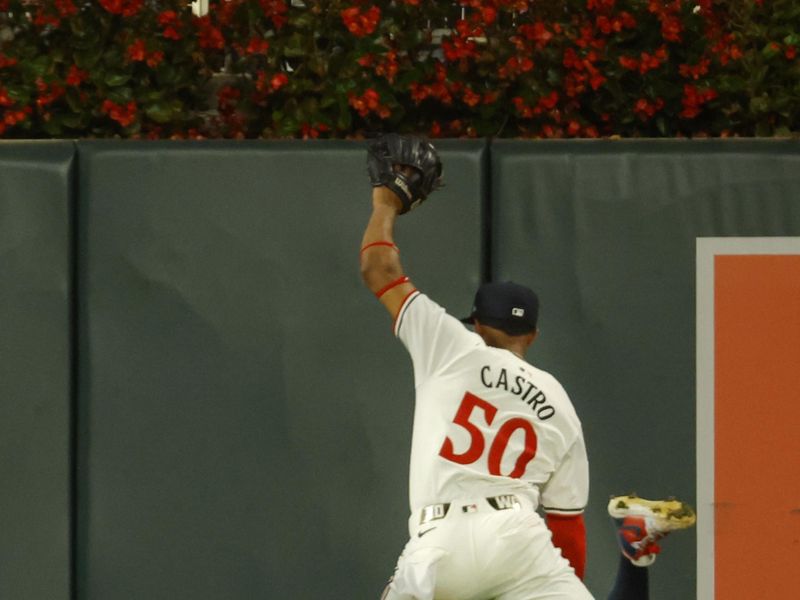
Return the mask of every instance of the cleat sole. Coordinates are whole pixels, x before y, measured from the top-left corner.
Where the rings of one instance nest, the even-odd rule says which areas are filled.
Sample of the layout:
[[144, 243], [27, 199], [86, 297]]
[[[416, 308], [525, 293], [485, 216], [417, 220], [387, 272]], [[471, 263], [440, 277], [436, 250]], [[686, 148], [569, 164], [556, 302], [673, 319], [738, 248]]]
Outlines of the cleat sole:
[[689, 504], [673, 498], [666, 500], [648, 500], [632, 495], [613, 497], [609, 500], [608, 513], [612, 518], [621, 519], [630, 516], [638, 516], [651, 517], [659, 530], [663, 533], [679, 529], [683, 529], [693, 526], [696, 521], [696, 513]]

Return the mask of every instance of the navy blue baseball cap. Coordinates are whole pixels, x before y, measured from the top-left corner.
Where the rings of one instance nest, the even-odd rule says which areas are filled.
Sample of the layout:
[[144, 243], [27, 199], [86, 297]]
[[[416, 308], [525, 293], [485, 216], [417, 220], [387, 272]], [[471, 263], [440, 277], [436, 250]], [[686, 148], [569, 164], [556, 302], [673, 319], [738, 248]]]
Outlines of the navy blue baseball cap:
[[501, 330], [511, 335], [520, 335], [534, 331], [537, 326], [539, 307], [539, 299], [535, 292], [525, 286], [508, 281], [486, 283], [480, 286], [475, 296], [472, 313], [461, 321], [472, 325], [477, 318], [481, 323]]

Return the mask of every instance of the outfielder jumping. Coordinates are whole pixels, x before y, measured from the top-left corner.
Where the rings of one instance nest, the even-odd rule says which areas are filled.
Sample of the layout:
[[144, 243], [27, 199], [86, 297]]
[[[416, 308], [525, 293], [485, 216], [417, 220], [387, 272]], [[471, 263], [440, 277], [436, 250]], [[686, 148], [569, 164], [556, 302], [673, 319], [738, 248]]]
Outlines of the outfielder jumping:
[[[406, 347], [413, 361], [416, 395], [410, 467], [410, 499], [409, 538], [382, 598], [388, 600], [587, 600], [593, 598], [582, 582], [586, 557], [584, 510], [588, 497], [588, 464], [581, 423], [564, 388], [552, 375], [526, 362], [523, 356], [536, 338], [539, 300], [531, 289], [511, 282], [483, 284], [477, 291], [472, 313], [463, 321], [473, 325], [474, 333], [418, 289], [403, 271], [394, 237], [395, 219], [422, 203], [441, 183], [442, 166], [434, 146], [419, 137], [387, 134], [369, 142], [368, 166], [372, 187], [372, 213], [362, 239], [361, 272], [364, 281], [392, 316], [394, 333]], [[671, 531], [694, 524], [694, 512], [679, 501], [647, 501], [628, 495], [611, 499], [608, 512], [619, 522], [618, 536], [623, 556], [611, 600], [645, 600], [647, 596], [647, 569], [658, 551], [657, 540]]]

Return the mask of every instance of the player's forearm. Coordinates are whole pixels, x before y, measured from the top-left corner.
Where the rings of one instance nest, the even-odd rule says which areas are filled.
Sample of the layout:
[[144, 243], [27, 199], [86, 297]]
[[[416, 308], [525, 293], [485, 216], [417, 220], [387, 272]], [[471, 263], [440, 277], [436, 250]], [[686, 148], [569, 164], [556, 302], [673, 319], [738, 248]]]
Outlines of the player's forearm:
[[373, 211], [363, 236], [361, 256], [361, 275], [366, 285], [377, 297], [393, 318], [396, 318], [404, 302], [415, 289], [412, 283], [404, 275], [397, 248], [394, 244], [394, 224], [403, 204], [392, 191], [382, 186], [373, 188]]
[[391, 282], [396, 280], [404, 274], [397, 249], [389, 244], [394, 244], [394, 226], [398, 212], [398, 208], [393, 199], [393, 194], [385, 188], [375, 188], [373, 192], [373, 210], [362, 239], [362, 250], [360, 258], [361, 276], [368, 288], [375, 293]]

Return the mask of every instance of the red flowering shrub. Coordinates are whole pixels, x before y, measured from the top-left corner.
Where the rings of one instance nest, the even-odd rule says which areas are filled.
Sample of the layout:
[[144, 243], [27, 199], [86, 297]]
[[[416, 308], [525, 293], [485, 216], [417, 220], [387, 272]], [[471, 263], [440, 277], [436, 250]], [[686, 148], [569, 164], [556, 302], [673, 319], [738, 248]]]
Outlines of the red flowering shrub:
[[0, 137], [161, 137], [195, 135], [193, 128], [200, 127], [202, 120], [198, 114], [206, 100], [205, 83], [211, 76], [197, 50], [198, 40], [190, 8], [182, 0], [159, 0], [158, 4], [141, 0], [64, 0], [28, 2], [4, 0], [0, 17], [0, 91], [11, 101], [8, 106], [0, 107]]
[[105, 0], [0, 0], [0, 137], [85, 136], [350, 137], [377, 130], [420, 131], [435, 136], [573, 137], [626, 136], [784, 136], [800, 132], [800, 11], [793, 2], [749, 0], [460, 0], [451, 3], [432, 0], [211, 0], [210, 14], [195, 18], [184, 1]]

